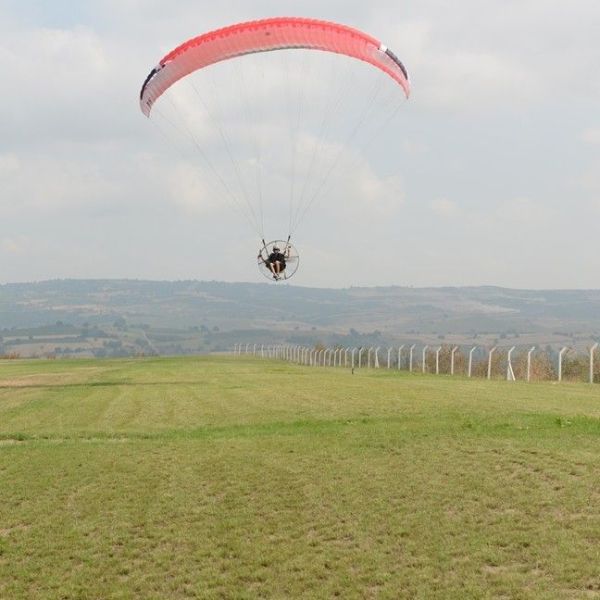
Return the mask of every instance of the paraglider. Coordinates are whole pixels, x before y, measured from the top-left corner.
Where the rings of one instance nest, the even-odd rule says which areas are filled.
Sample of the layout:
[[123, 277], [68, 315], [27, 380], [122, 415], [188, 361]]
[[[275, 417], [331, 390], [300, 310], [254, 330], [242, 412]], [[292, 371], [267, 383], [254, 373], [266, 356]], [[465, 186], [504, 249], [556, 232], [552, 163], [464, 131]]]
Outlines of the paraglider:
[[279, 240], [268, 243], [263, 242], [263, 245], [259, 251], [257, 258], [259, 269], [267, 278], [279, 281], [290, 279], [294, 275], [298, 268], [299, 264], [299, 256], [297, 251], [288, 239], [286, 242]]
[[[410, 89], [407, 71], [395, 54], [375, 38], [354, 28], [335, 23], [306, 18], [280, 17], [236, 24], [192, 38], [168, 53], [150, 72], [143, 83], [140, 94], [140, 110], [148, 117], [158, 112], [159, 121], [185, 139], [194, 149], [202, 165], [202, 177], [212, 194], [220, 196], [248, 220], [262, 242], [258, 257], [259, 270], [273, 281], [287, 280], [297, 271], [299, 260], [298, 253], [290, 241], [293, 233], [308, 211], [327, 191], [327, 186], [344, 153], [365, 123], [376, 121], [381, 125], [398, 110], [398, 93], [408, 98]], [[373, 82], [370, 92], [350, 93], [360, 73], [341, 65], [338, 58], [368, 65]], [[290, 65], [285, 51], [331, 57], [329, 74], [321, 75], [323, 59], [314, 60], [321, 79], [311, 79], [308, 58], [303, 57], [297, 66]], [[284, 240], [264, 243], [265, 214], [272, 219], [288, 218], [288, 230]], [[169, 116], [158, 109], [159, 100], [181, 80], [189, 83], [188, 95], [182, 94], [178, 103], [171, 98], [164, 106], [172, 110]], [[270, 197], [280, 198], [282, 182], [288, 180], [290, 186], [287, 216], [283, 216], [280, 200], [268, 212], [264, 208]], [[256, 63], [254, 72], [247, 68], [249, 57], [268, 54], [269, 61]], [[382, 108], [375, 103], [384, 96], [382, 77], [391, 82]], [[191, 81], [191, 75], [205, 74], [200, 86]], [[233, 65], [217, 83], [218, 72], [229, 64]], [[350, 117], [341, 117], [343, 103], [350, 107]], [[286, 110], [289, 118], [289, 131], [282, 125]], [[314, 123], [306, 127], [301, 120], [313, 117]], [[272, 55], [285, 55], [278, 66]], [[229, 164], [229, 173], [223, 173], [223, 164]], [[210, 123], [216, 133], [206, 132]], [[278, 86], [286, 89], [277, 96]], [[344, 126], [349, 134], [339, 133]]]

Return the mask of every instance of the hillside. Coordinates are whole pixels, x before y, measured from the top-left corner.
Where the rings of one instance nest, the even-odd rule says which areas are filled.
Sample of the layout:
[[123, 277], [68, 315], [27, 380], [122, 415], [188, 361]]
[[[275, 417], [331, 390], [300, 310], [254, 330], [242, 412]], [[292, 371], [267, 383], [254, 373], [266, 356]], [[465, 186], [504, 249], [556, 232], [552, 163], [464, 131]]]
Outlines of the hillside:
[[503, 344], [571, 345], [582, 348], [600, 336], [600, 290], [546, 291], [516, 290], [493, 287], [447, 288], [408, 288], [404, 287], [327, 289], [306, 288], [283, 285], [186, 281], [164, 282], [121, 280], [65, 280], [0, 285], [0, 353], [27, 356], [52, 353], [82, 355], [178, 354], [226, 350], [236, 342], [313, 344], [319, 342], [345, 345], [406, 343]]

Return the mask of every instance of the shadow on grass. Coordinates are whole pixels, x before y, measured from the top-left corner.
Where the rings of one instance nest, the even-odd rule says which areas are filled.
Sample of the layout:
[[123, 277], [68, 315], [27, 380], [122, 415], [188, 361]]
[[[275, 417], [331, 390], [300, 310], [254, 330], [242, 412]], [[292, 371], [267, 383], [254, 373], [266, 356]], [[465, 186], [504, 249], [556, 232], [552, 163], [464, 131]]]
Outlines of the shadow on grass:
[[128, 431], [76, 431], [70, 434], [7, 432], [0, 432], [0, 443], [51, 441], [56, 442], [83, 441], [136, 441], [153, 440], [170, 441], [228, 439], [240, 439], [258, 437], [308, 435], [316, 436], [366, 431], [371, 439], [375, 428], [380, 434], [379, 442], [396, 445], [403, 440], [441, 436], [456, 438], [473, 437], [508, 437], [525, 439], [542, 435], [554, 436], [561, 435], [600, 435], [600, 418], [580, 416], [567, 419], [551, 414], [522, 415], [518, 421], [496, 421], [483, 419], [447, 420], [433, 423], [429, 416], [368, 417], [325, 420], [307, 420], [246, 425], [215, 426], [209, 425], [191, 429], [169, 429], [152, 432]]
[[[73, 389], [95, 387], [99, 388], [124, 386], [125, 387], [134, 387], [138, 386], [142, 387], [159, 386], [186, 385], [206, 384], [211, 383], [204, 380], [193, 380], [187, 381], [180, 380], [176, 381], [136, 382], [119, 381], [101, 382], [71, 383], [62, 383], [50, 384], [46, 383], [34, 384], [20, 384], [16, 383], [10, 384], [0, 384], [0, 390], [9, 389]], [[227, 389], [234, 389], [244, 387], [237, 385], [224, 388]]]

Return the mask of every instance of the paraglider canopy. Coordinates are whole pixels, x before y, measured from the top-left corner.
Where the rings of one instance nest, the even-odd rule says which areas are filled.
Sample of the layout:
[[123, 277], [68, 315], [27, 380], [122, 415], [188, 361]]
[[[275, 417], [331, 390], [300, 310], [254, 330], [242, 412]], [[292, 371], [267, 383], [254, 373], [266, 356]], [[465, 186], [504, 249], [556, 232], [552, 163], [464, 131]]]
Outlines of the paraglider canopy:
[[348, 26], [314, 19], [287, 17], [280, 17], [237, 24], [201, 35], [182, 44], [166, 55], [147, 77], [140, 92], [141, 111], [148, 117], [155, 101], [173, 84], [190, 73], [215, 63], [248, 54], [287, 49], [312, 49], [341, 54], [372, 64], [398, 82], [408, 98], [410, 91], [407, 71], [396, 55], [383, 44], [371, 36]]

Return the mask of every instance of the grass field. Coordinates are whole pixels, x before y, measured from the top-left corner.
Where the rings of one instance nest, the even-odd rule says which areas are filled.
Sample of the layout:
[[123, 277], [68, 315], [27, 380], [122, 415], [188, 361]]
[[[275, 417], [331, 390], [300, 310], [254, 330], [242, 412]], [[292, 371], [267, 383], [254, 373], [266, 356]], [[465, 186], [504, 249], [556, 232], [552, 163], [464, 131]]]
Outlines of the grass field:
[[600, 598], [600, 387], [585, 385], [524, 384], [414, 375], [383, 370], [355, 373], [257, 360], [211, 357], [101, 361], [0, 362], [0, 598], [355, 598]]

